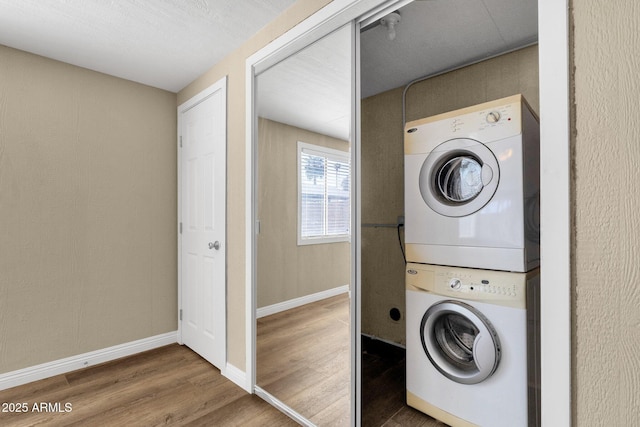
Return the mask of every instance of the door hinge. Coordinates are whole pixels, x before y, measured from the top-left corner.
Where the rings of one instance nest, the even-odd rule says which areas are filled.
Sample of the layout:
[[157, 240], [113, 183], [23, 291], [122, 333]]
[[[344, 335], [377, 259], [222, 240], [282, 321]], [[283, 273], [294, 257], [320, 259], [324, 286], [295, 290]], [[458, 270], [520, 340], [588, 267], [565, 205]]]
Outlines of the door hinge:
[[182, 222], [180, 222], [179, 225], [179, 233], [182, 234]]
[[182, 321], [183, 314], [183, 310], [181, 308], [179, 311], [179, 320]]
[[183, 146], [182, 137], [181, 135], [179, 138], [179, 146], [181, 147]]

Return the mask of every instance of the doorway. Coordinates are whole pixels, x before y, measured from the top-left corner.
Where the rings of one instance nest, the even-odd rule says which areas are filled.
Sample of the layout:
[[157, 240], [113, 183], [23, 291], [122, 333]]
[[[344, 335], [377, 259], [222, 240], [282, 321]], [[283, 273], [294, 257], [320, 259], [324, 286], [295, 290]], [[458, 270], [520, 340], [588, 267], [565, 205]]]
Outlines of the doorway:
[[178, 107], [178, 124], [179, 140], [178, 145], [179, 217], [179, 342], [189, 347], [224, 373], [226, 366], [226, 124], [226, 77]]

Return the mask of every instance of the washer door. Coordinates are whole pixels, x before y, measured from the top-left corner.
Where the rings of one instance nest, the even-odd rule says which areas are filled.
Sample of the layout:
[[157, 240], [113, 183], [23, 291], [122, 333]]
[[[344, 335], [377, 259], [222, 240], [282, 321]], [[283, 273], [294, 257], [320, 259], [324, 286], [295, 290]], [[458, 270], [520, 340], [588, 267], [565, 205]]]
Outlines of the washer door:
[[448, 378], [458, 383], [467, 384], [474, 384], [482, 382], [493, 374], [498, 366], [501, 352], [499, 340], [495, 330], [486, 317], [470, 305], [458, 301], [446, 300], [433, 305], [427, 310], [422, 319], [420, 331], [422, 346], [429, 359], [436, 369]]
[[476, 140], [465, 138], [448, 140], [439, 145], [428, 155], [421, 168], [419, 179], [420, 192], [424, 200], [431, 209], [442, 215], [452, 217], [460, 217], [469, 215], [479, 210], [491, 200], [497, 188], [499, 180], [499, 167], [496, 158], [488, 147]]

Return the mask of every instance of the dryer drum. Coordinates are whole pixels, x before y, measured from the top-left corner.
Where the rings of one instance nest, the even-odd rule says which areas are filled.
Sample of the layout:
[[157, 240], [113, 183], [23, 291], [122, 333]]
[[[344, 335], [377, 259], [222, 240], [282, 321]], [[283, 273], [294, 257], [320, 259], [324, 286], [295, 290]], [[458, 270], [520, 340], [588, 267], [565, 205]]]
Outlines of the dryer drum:
[[429, 208], [438, 214], [450, 217], [460, 217], [470, 215], [476, 212], [486, 205], [492, 198], [498, 186], [500, 172], [497, 160], [489, 148], [478, 141], [466, 138], [445, 141], [427, 155], [421, 167], [418, 179], [418, 186], [422, 198]]
[[482, 190], [484, 186], [482, 180], [482, 164], [475, 157], [468, 155], [458, 155], [445, 162], [436, 172], [435, 182], [437, 183], [439, 194], [449, 201], [455, 203], [463, 203], [474, 199]]

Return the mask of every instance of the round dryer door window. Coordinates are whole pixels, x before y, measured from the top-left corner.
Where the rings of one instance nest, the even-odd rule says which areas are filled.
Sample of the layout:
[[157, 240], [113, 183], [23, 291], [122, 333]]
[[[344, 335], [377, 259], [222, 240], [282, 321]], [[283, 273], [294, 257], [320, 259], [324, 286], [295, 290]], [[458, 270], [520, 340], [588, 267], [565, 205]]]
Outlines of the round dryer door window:
[[476, 384], [485, 380], [494, 373], [499, 363], [501, 354], [500, 343], [496, 332], [486, 317], [470, 305], [457, 301], [450, 300], [440, 302], [431, 306], [423, 316], [420, 330], [422, 346], [426, 354], [433, 365], [438, 371], [453, 381], [464, 384]]
[[421, 168], [419, 179], [420, 192], [424, 200], [431, 209], [442, 215], [453, 217], [459, 217], [466, 216], [478, 211], [490, 201], [496, 191], [499, 180], [499, 169], [497, 160], [489, 148], [478, 141], [466, 138], [448, 140], [439, 145], [428, 155]]

